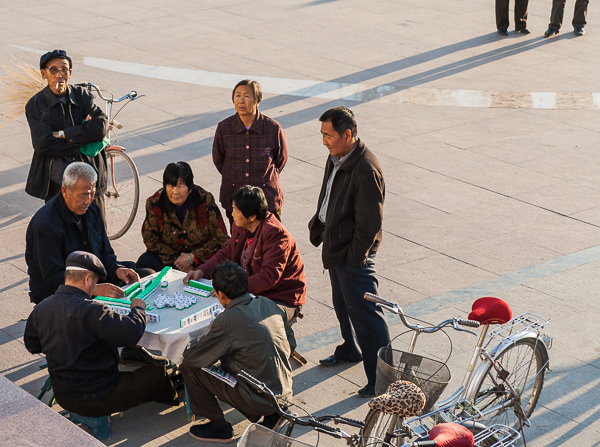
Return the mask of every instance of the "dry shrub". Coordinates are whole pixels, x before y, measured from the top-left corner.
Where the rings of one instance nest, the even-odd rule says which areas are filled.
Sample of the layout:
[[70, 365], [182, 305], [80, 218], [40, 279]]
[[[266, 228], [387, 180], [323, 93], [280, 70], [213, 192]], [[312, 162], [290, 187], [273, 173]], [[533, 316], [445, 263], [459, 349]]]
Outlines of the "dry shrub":
[[0, 126], [1, 127], [9, 122], [18, 118], [25, 110], [25, 106], [30, 98], [44, 88], [47, 84], [41, 76], [39, 68], [31, 65], [11, 61], [12, 66], [1, 66], [4, 70], [4, 75], [0, 76], [0, 114], [3, 115], [4, 121]]

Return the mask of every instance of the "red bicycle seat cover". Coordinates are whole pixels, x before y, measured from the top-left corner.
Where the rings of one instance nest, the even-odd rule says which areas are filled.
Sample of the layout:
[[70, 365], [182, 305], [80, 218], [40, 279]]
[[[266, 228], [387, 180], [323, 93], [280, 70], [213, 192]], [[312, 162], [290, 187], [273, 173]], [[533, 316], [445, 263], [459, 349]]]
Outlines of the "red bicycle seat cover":
[[429, 435], [429, 440], [435, 440], [437, 443], [437, 447], [474, 447], [474, 436], [466, 427], [453, 423], [442, 423], [433, 427]]
[[472, 310], [467, 319], [477, 321], [482, 325], [493, 324], [503, 324], [511, 320], [512, 316], [512, 311], [508, 303], [500, 299], [492, 297], [482, 297], [475, 301], [472, 306]]

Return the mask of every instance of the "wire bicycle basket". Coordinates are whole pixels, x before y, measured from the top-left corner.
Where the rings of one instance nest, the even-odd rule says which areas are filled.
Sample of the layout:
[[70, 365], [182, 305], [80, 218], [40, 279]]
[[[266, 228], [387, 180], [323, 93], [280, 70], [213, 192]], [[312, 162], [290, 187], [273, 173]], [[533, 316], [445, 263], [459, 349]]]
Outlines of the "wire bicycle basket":
[[421, 414], [428, 413], [444, 391], [451, 378], [450, 370], [445, 363], [416, 354], [394, 349], [389, 347], [382, 347], [378, 352], [375, 390], [376, 396], [384, 393], [390, 384], [399, 380], [403, 380], [411, 382], [418, 386], [425, 394], [426, 402]]

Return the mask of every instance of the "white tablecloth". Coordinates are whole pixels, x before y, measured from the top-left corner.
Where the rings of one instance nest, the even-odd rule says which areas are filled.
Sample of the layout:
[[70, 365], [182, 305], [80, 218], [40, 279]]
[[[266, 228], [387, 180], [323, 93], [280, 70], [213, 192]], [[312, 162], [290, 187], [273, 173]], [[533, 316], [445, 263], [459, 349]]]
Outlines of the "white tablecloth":
[[[213, 297], [207, 298], [196, 296], [198, 303], [182, 310], [170, 308], [157, 309], [153, 303], [155, 297], [162, 293], [171, 296], [176, 292], [185, 293], [183, 281], [185, 273], [173, 269], [165, 279], [169, 282], [168, 289], [159, 289], [148, 299], [148, 305], [155, 308], [150, 312], [160, 314], [160, 322], [156, 323], [148, 322], [145, 332], [138, 344], [150, 349], [160, 350], [163, 356], [178, 364], [183, 361], [183, 352], [191, 340], [203, 334], [212, 320], [202, 321], [186, 327], [180, 328], [180, 320], [210, 305], [218, 303], [218, 299]], [[199, 281], [211, 285], [211, 281], [205, 280]], [[144, 281], [156, 275], [152, 275], [142, 280]]]

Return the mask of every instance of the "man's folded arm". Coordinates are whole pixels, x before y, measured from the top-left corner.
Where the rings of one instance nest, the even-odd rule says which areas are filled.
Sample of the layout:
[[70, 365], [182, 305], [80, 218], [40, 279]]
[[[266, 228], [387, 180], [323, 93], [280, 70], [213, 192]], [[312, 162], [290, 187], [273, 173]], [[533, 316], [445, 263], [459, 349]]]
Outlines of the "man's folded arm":
[[66, 141], [71, 146], [79, 146], [90, 143], [102, 141], [106, 135], [108, 130], [108, 120], [102, 109], [94, 104], [92, 95], [84, 89], [82, 97], [83, 105], [82, 113], [84, 117], [90, 115], [91, 119], [81, 123], [76, 123], [72, 126], [64, 129]]

